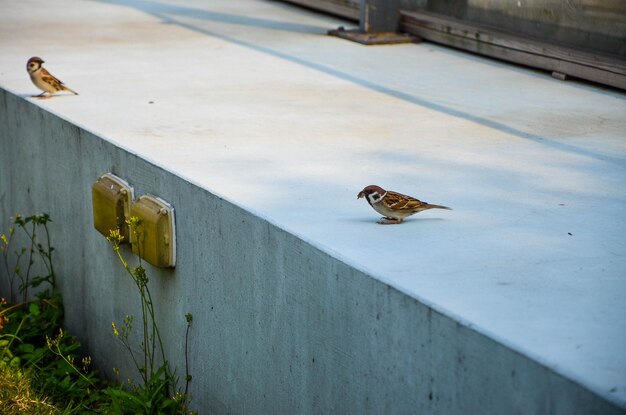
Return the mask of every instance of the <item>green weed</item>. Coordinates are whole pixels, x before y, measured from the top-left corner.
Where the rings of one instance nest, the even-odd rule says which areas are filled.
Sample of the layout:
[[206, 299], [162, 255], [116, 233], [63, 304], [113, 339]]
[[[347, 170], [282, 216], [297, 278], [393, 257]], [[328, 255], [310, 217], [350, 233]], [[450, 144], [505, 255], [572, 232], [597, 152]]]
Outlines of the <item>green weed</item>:
[[[3, 414], [78, 414], [89, 413], [112, 414], [190, 414], [188, 387], [191, 378], [188, 367], [187, 345], [192, 316], [186, 314], [185, 351], [185, 389], [179, 390], [176, 377], [167, 362], [155, 316], [155, 311], [148, 285], [149, 279], [139, 259], [139, 266], [131, 268], [120, 252], [119, 245], [122, 241], [118, 232], [111, 235], [110, 240], [116, 253], [138, 288], [142, 309], [141, 327], [143, 336], [140, 353], [136, 353], [128, 335], [133, 329], [133, 316], [126, 316], [119, 330], [113, 322], [113, 332], [129, 352], [142, 379], [142, 384], [122, 384], [105, 380], [91, 367], [92, 358], [81, 353], [81, 344], [63, 329], [63, 300], [56, 288], [57, 277], [53, 265], [53, 254], [48, 227], [51, 218], [46, 214], [24, 217], [17, 215], [12, 221], [8, 234], [0, 234], [0, 251], [10, 291], [9, 300], [0, 298], [0, 406]], [[14, 249], [19, 232], [22, 240], [27, 240], [26, 247]], [[140, 230], [139, 222], [134, 222], [134, 229]], [[21, 296], [13, 295], [17, 290]]]

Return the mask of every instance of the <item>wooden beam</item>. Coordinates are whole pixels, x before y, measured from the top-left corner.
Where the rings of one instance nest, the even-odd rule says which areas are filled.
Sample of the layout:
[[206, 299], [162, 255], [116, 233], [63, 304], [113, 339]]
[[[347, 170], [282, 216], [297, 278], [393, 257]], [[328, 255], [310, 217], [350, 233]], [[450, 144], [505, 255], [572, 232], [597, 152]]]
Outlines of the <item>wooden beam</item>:
[[349, 20], [358, 21], [359, 17], [359, 0], [282, 0], [287, 2], [297, 4], [312, 9], [321, 11], [349, 19]]
[[618, 56], [591, 52], [570, 48], [520, 36], [497, 29], [427, 12], [413, 12], [401, 11], [401, 31], [415, 35], [423, 39], [499, 59], [608, 85], [626, 90], [626, 59]]

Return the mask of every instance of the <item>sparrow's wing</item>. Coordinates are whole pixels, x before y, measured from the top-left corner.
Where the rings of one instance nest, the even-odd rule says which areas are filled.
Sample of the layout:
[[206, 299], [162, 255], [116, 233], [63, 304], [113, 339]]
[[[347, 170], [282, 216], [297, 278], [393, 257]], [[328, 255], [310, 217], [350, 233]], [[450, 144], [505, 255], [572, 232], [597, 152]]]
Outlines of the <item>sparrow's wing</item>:
[[78, 96], [78, 93], [68, 87], [61, 81], [57, 78], [52, 75], [44, 68], [42, 68], [42, 80], [55, 88], [56, 91], [68, 91]]
[[41, 69], [42, 73], [42, 80], [47, 83], [54, 86], [56, 89], [61, 90], [63, 89], [63, 82], [58, 79], [51, 74], [44, 68]]
[[428, 204], [410, 196], [404, 195], [394, 192], [388, 191], [385, 197], [385, 200], [388, 204], [391, 209], [398, 210], [403, 210], [412, 211], [419, 210], [425, 208]]

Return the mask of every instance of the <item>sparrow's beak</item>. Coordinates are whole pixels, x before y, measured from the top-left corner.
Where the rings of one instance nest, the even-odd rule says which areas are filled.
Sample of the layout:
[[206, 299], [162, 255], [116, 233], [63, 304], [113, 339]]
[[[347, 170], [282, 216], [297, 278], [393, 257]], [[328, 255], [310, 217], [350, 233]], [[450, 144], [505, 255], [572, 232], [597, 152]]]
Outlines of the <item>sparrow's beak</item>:
[[364, 192], [362, 191], [357, 195], [357, 199], [359, 199], [365, 196]]

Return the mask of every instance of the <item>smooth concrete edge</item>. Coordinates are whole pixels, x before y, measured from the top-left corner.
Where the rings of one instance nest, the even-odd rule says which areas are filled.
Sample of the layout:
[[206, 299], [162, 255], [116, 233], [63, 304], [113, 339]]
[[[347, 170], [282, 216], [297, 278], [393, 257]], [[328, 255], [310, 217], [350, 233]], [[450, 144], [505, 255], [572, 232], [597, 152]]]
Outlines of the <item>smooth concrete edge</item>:
[[[564, 368], [556, 367], [542, 357], [513, 343], [501, 336], [469, 321], [461, 315], [452, 311], [441, 305], [433, 302], [423, 297], [408, 292], [383, 275], [379, 274], [331, 249], [268, 217], [250, 206], [240, 207], [253, 215], [267, 222], [278, 229], [291, 234], [306, 243], [319, 250], [330, 254], [338, 260], [370, 276], [408, 296], [413, 298], [427, 307], [457, 322], [478, 333], [490, 338], [554, 371], [568, 378], [593, 391], [600, 396], [604, 396], [603, 391], [590, 385], [586, 385], [584, 379], [577, 379], [576, 375], [570, 373]], [[62, 120], [117, 147], [131, 155], [141, 158], [153, 166], [178, 177], [192, 185], [211, 193], [220, 199], [233, 205], [239, 206], [236, 202], [227, 196], [207, 187], [183, 174], [177, 172], [156, 160], [138, 153], [118, 140], [110, 138], [80, 123], [76, 122], [57, 112], [48, 108], [43, 108], [36, 103], [7, 88], [0, 87], [19, 98], [23, 99], [33, 105], [52, 114]], [[626, 407], [626, 402], [614, 400], [616, 404]], [[610, 401], [611, 396], [607, 396]]]
[[[619, 413], [620, 409], [614, 405], [621, 406], [624, 410], [624, 403], [611, 401], [611, 396], [602, 395], [577, 382], [559, 374], [560, 368], [552, 368], [533, 359], [529, 360], [525, 354], [515, 350], [508, 345], [504, 339], [496, 339], [458, 316], [451, 316], [443, 310], [438, 310], [436, 306], [423, 300], [411, 297], [391, 286], [381, 278], [374, 278], [365, 270], [360, 269], [357, 264], [350, 264], [319, 246], [312, 241], [303, 241], [308, 246], [305, 250], [321, 251], [321, 255], [330, 257], [334, 262], [339, 262], [338, 267], [352, 268], [353, 272], [371, 281], [367, 285], [373, 284], [383, 290], [393, 290], [395, 298], [402, 297], [414, 304], [414, 306], [428, 309], [429, 315], [434, 312], [439, 320], [443, 320], [457, 331], [462, 331], [464, 336], [470, 336], [476, 341], [490, 344], [488, 348], [504, 349], [500, 353], [514, 356], [515, 360], [523, 361], [533, 367], [532, 371], [539, 373], [548, 385], [560, 384], [564, 388], [574, 388], [565, 394], [561, 388], [556, 395], [564, 394], [566, 399], [571, 396], [573, 402], [586, 401], [581, 406], [575, 405], [576, 410], [583, 408], [594, 408]], [[176, 176], [175, 180], [184, 182], [198, 188], [200, 192], [210, 192], [164, 168], [149, 160], [142, 159], [141, 155], [135, 154], [79, 126], [66, 119], [31, 102], [25, 104], [21, 98], [13, 93], [3, 90], [3, 97], [2, 101], [5, 105], [0, 117], [4, 125], [9, 125], [8, 119], [2, 120], [2, 117], [8, 117], [10, 106], [30, 105], [27, 111], [32, 111], [41, 118], [48, 118], [52, 115], [53, 123], [61, 125], [65, 128], [76, 129], [81, 138], [89, 138], [97, 140], [104, 140], [108, 145], [129, 156], [138, 158], [138, 162], [147, 164], [149, 170], [165, 170], [168, 175]], [[8, 188], [11, 194], [19, 190], [12, 187], [13, 179], [9, 180], [7, 186], [6, 177], [10, 177], [8, 163], [2, 163], [4, 167], [2, 183], [4, 188]], [[288, 234], [302, 242], [302, 238], [292, 234], [287, 229], [283, 229], [278, 225], [269, 221], [265, 218], [255, 218], [282, 233]], [[212, 195], [228, 205], [233, 203], [218, 195]], [[239, 207], [248, 216], [256, 217], [255, 213]], [[0, 198], [0, 203], [5, 204], [4, 193]], [[610, 401], [613, 408], [609, 408], [604, 400]], [[547, 393], [540, 391], [540, 395]]]

